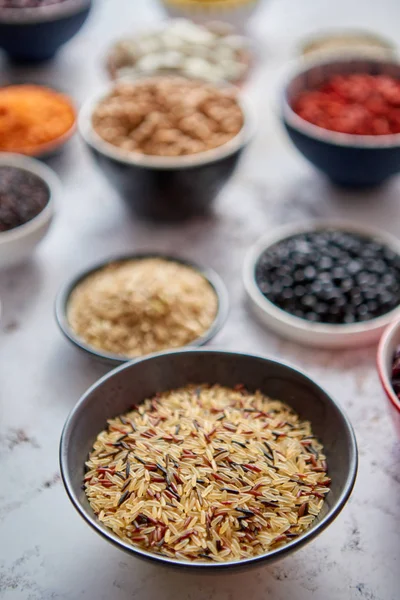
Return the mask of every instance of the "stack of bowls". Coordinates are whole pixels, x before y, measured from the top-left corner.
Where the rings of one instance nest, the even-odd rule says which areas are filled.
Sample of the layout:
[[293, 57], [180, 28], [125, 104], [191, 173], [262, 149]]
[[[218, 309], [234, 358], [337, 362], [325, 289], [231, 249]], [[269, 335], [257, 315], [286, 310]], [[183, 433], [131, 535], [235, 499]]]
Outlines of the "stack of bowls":
[[13, 167], [24, 170], [40, 178], [48, 188], [49, 194], [48, 202], [41, 212], [35, 217], [29, 221], [19, 226], [4, 232], [0, 232], [0, 268], [10, 267], [30, 257], [34, 249], [45, 236], [49, 228], [55, 212], [55, 203], [57, 202], [60, 192], [60, 183], [54, 172], [44, 164], [34, 159], [16, 154], [0, 153], [0, 166]]

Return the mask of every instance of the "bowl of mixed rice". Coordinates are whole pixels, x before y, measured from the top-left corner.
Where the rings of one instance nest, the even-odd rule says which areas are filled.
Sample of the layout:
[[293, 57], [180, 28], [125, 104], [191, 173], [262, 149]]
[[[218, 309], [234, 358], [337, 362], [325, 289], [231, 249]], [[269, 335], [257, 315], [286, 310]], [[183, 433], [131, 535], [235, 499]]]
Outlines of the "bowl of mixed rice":
[[321, 533], [337, 516], [350, 496], [357, 472], [357, 445], [351, 425], [339, 406], [312, 380], [292, 367], [258, 356], [211, 350], [188, 349], [154, 354], [123, 365], [99, 380], [84, 394], [67, 419], [60, 442], [60, 465], [65, 488], [74, 506], [87, 523], [105, 539], [132, 555], [166, 565], [199, 569], [248, 567], [276, 560], [298, 549]]
[[55, 312], [57, 322], [62, 333], [74, 346], [86, 354], [104, 363], [116, 366], [137, 357], [165, 350], [188, 346], [200, 346], [209, 342], [219, 331], [227, 318], [229, 309], [228, 293], [223, 282], [215, 271], [180, 258], [158, 253], [139, 253], [117, 256], [92, 266], [76, 275], [63, 286], [56, 299]]

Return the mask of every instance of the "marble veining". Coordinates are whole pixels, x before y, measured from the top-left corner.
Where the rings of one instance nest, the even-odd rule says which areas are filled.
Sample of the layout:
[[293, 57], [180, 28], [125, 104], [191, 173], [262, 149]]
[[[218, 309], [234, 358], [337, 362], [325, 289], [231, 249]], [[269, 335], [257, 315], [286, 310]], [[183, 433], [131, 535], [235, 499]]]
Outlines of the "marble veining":
[[[375, 348], [336, 352], [309, 350], [273, 336], [247, 312], [241, 280], [241, 266], [246, 249], [260, 235], [279, 224], [337, 216], [374, 224], [397, 234], [400, 229], [400, 178], [395, 179], [380, 189], [360, 194], [335, 190], [297, 155], [285, 137], [275, 117], [277, 88], [302, 36], [334, 24], [371, 28], [396, 40], [400, 6], [396, 0], [365, 4], [362, 0], [328, 2], [273, 0], [264, 3], [252, 25], [259, 60], [247, 90], [260, 116], [257, 135], [233, 180], [224, 188], [212, 215], [181, 225], [153, 225], [129, 218], [123, 205], [95, 167], [77, 136], [61, 155], [49, 161], [64, 183], [64, 193], [58, 202], [56, 220], [47, 238], [30, 262], [0, 274], [0, 295], [3, 305], [0, 338], [0, 598], [30, 600], [125, 600], [133, 598], [147, 600], [255, 600], [269, 598], [276, 600], [395, 600], [399, 599], [400, 513], [400, 446], [389, 418], [375, 368]], [[212, 576], [182, 574], [132, 559], [99, 538], [76, 514], [63, 489], [58, 470], [58, 440], [66, 416], [84, 390], [107, 369], [76, 352], [61, 336], [53, 319], [53, 299], [64, 278], [109, 254], [147, 249], [174, 252], [215, 268], [224, 278], [231, 296], [231, 310], [228, 322], [211, 344], [216, 347], [268, 354], [303, 368], [334, 396], [346, 410], [356, 430], [360, 453], [359, 475], [353, 495], [338, 519], [316, 541], [275, 565], [241, 573]], [[106, 77], [101, 64], [106, 46], [117, 36], [163, 18], [154, 0], [98, 0], [86, 28], [48, 65], [31, 69], [13, 68], [3, 59], [0, 72], [0, 83], [30, 81], [50, 84], [71, 93], [79, 104]]]

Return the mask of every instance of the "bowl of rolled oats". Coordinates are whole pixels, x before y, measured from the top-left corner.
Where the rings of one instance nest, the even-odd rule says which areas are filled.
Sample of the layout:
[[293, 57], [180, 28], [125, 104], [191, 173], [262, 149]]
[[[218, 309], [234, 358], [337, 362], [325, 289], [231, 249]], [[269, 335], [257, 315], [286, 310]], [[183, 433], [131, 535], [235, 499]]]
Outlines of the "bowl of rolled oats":
[[135, 253], [101, 262], [77, 274], [62, 287], [56, 299], [56, 320], [62, 332], [75, 347], [101, 361], [115, 366], [127, 361], [159, 351], [190, 346], [201, 346], [214, 337], [223, 325], [228, 315], [228, 294], [224, 284], [216, 272], [182, 259], [155, 253]]
[[79, 131], [101, 169], [135, 213], [145, 218], [161, 220], [177, 220], [207, 212], [221, 189], [234, 172], [241, 154], [252, 136], [254, 124], [251, 112], [239, 97], [236, 88], [225, 84], [217, 85], [175, 76], [157, 76], [133, 80], [120, 80], [107, 90], [90, 99], [81, 110], [79, 118]]

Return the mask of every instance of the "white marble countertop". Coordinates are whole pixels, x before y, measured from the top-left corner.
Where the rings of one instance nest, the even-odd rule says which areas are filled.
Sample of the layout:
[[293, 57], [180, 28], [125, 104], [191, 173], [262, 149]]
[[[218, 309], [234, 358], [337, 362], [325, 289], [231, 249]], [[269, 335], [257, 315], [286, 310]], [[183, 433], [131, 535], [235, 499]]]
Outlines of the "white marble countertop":
[[[361, 194], [346, 194], [333, 189], [291, 147], [275, 118], [273, 107], [277, 82], [295, 51], [297, 42], [305, 35], [336, 24], [371, 28], [396, 40], [400, 18], [399, 0], [366, 3], [361, 0], [272, 0], [261, 7], [252, 29], [259, 42], [260, 63], [248, 88], [260, 116], [258, 132], [235, 177], [220, 196], [214, 215], [179, 226], [152, 226], [129, 218], [121, 201], [93, 165], [79, 138], [75, 138], [65, 152], [51, 163], [63, 181], [65, 192], [59, 202], [58, 214], [51, 231], [30, 262], [0, 275], [0, 294], [4, 308], [0, 328], [0, 598], [10, 600], [88, 599], [105, 600], [141, 599], [146, 600], [252, 600], [268, 598], [275, 600], [397, 600], [400, 595], [400, 447], [389, 419], [375, 368], [375, 347], [336, 353], [308, 350], [274, 337], [248, 314], [242, 300], [241, 265], [245, 251], [255, 238], [277, 224], [303, 219], [336, 216], [374, 224], [398, 234], [400, 230], [400, 177], [379, 190]], [[68, 413], [84, 390], [106, 371], [104, 367], [82, 356], [61, 337], [53, 318], [53, 298], [64, 279], [98, 258], [133, 249], [170, 250], [214, 267], [225, 278], [231, 297], [232, 308], [227, 325], [212, 343], [216, 346], [271, 355], [300, 366], [337, 398], [351, 418], [357, 434], [360, 453], [359, 475], [351, 500], [334, 523], [316, 541], [278, 564], [243, 573], [212, 576], [182, 574], [132, 559], [103, 541], [77, 516], [60, 483], [58, 460], [59, 434]], [[99, 0], [87, 26], [48, 66], [29, 69], [12, 69], [5, 61], [1, 63], [0, 83], [30, 81], [49, 83], [70, 92], [79, 104], [93, 88], [106, 79], [100, 62], [110, 41], [118, 35], [159, 19], [161, 14], [151, 0]]]

